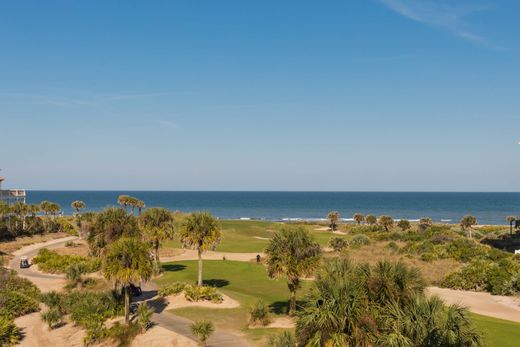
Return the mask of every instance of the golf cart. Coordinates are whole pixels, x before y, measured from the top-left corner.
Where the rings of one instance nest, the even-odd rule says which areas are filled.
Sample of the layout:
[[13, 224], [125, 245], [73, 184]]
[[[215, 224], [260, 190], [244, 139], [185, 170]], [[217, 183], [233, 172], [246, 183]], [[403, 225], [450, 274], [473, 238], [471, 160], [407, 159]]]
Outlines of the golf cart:
[[30, 264], [28, 258], [26, 256], [22, 256], [20, 259], [20, 268], [29, 268], [30, 266]]

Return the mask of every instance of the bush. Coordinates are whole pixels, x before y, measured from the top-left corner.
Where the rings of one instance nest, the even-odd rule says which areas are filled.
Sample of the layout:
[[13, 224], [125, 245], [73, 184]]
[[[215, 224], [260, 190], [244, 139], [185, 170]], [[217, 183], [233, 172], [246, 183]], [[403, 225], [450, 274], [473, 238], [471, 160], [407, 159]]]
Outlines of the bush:
[[95, 272], [99, 270], [101, 266], [101, 261], [99, 258], [70, 255], [61, 255], [54, 251], [53, 251], [44, 248], [39, 251], [37, 256], [32, 259], [33, 263], [38, 264], [38, 268], [42, 271], [50, 273], [66, 273], [67, 269], [73, 264], [82, 263], [84, 264], [86, 272], [89, 273]]
[[343, 250], [348, 247], [348, 242], [345, 238], [339, 237], [333, 237], [329, 240], [328, 244], [333, 250], [337, 252], [341, 252]]
[[438, 258], [432, 253], [426, 252], [428, 253], [423, 253], [421, 256], [421, 260], [426, 262], [430, 262]]
[[139, 305], [136, 312], [137, 319], [137, 323], [141, 329], [141, 333], [147, 330], [151, 327], [152, 323], [151, 318], [154, 312], [154, 310], [150, 308], [146, 302], [143, 302], [139, 304]]
[[367, 245], [370, 243], [370, 239], [365, 235], [361, 234], [357, 235], [356, 235], [352, 238], [351, 243], [354, 246], [362, 246]]
[[397, 222], [397, 226], [403, 231], [406, 231], [410, 229], [411, 227], [411, 223], [406, 219], [401, 219]]
[[394, 252], [399, 252], [400, 248], [394, 241], [390, 241], [386, 247], [389, 249]]
[[16, 318], [30, 313], [37, 312], [39, 309], [39, 305], [37, 300], [21, 292], [14, 291], [13, 290], [0, 293], [0, 314], [1, 314]]
[[50, 329], [53, 329], [62, 325], [63, 323], [63, 314], [60, 310], [56, 308], [53, 308], [41, 314], [41, 316], [42, 320], [47, 323]]
[[270, 310], [263, 300], [259, 299], [253, 306], [251, 306], [249, 310], [250, 316], [249, 324], [254, 324], [258, 323], [264, 326], [267, 326], [270, 322], [271, 321], [270, 316]]
[[140, 324], [130, 322], [129, 324], [122, 324], [117, 322], [110, 328], [109, 328], [106, 334], [107, 336], [116, 342], [118, 347], [125, 347], [130, 346], [134, 338], [138, 335], [141, 330]]
[[163, 297], [173, 295], [177, 295], [184, 291], [186, 284], [182, 282], [174, 282], [163, 287], [158, 290], [158, 295]]
[[20, 331], [18, 327], [14, 324], [13, 320], [5, 316], [0, 315], [0, 346], [4, 346], [6, 347], [13, 346], [17, 344], [20, 338]]
[[206, 286], [186, 285], [184, 291], [185, 298], [189, 301], [195, 302], [202, 301], [210, 301], [214, 303], [221, 303], [223, 300], [223, 296], [218, 292], [216, 288], [212, 287]]
[[275, 335], [271, 335], [269, 338], [268, 342], [265, 347], [292, 347], [296, 346], [296, 340], [293, 334], [289, 331], [285, 331], [283, 332]]
[[192, 324], [191, 327], [192, 334], [196, 336], [199, 340], [199, 345], [203, 347], [203, 346], [207, 345], [205, 343], [214, 331], [214, 326], [212, 322], [203, 320], [201, 321], [197, 321]]

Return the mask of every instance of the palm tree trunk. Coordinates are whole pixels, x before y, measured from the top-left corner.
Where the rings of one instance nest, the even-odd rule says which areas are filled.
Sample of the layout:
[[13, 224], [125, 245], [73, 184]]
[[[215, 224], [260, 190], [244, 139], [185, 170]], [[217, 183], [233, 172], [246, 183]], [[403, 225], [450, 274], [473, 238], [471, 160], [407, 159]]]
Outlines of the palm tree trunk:
[[129, 287], [127, 284], [124, 288], [124, 292], [125, 310], [125, 323], [127, 323], [129, 322], [130, 314], [130, 292]]
[[198, 252], [198, 286], [202, 286], [203, 282], [202, 281], [202, 253], [199, 247]]
[[296, 291], [297, 290], [293, 289], [291, 290], [290, 291], [289, 311], [289, 316], [294, 316], [296, 311]]

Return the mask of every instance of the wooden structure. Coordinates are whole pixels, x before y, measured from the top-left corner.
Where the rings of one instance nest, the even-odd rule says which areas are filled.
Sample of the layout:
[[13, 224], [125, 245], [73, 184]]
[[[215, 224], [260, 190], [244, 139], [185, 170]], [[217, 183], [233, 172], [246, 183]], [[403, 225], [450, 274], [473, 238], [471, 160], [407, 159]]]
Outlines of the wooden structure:
[[19, 201], [23, 203], [26, 203], [26, 193], [25, 189], [8, 189], [6, 190], [2, 189], [2, 184], [5, 179], [6, 178], [0, 177], [0, 201], [4, 202], [10, 205], [11, 204]]

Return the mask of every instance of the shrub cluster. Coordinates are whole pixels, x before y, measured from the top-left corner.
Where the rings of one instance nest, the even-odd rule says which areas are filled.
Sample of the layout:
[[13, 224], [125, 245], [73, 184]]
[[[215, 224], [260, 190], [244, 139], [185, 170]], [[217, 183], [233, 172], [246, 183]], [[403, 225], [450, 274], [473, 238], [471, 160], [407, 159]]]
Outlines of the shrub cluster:
[[360, 235], [356, 235], [352, 238], [351, 243], [352, 246], [361, 246], [368, 245], [370, 242], [370, 238], [363, 234], [358, 234]]
[[185, 298], [189, 301], [195, 302], [202, 301], [210, 301], [214, 303], [221, 303], [223, 300], [223, 296], [219, 293], [215, 287], [205, 286], [201, 286], [201, 287], [194, 285], [181, 282], [173, 282], [159, 289], [158, 294], [163, 297], [173, 295], [178, 295], [184, 292]]
[[32, 259], [33, 263], [38, 264], [38, 268], [42, 271], [50, 273], [66, 273], [68, 268], [72, 265], [80, 263], [84, 264], [87, 273], [98, 271], [101, 266], [101, 261], [99, 258], [78, 256], [76, 255], [61, 255], [54, 251], [43, 248], [39, 251], [37, 256]]
[[339, 237], [333, 237], [329, 240], [328, 244], [333, 250], [337, 252], [341, 252], [343, 250], [348, 247], [349, 243], [348, 242], [345, 238]]
[[270, 311], [269, 307], [264, 301], [260, 299], [253, 305], [249, 308], [250, 317], [249, 324], [260, 324], [263, 326], [267, 326], [271, 322]]
[[512, 295], [520, 292], [520, 264], [511, 258], [503, 258], [496, 261], [487, 259], [477, 258], [469, 263], [461, 269], [450, 274], [442, 281], [442, 286], [450, 288], [477, 291], [485, 291], [497, 295]]
[[13, 322], [14, 318], [30, 313], [35, 312], [39, 310], [38, 299], [40, 292], [36, 286], [26, 279], [18, 277], [15, 272], [4, 268], [0, 268], [0, 346], [8, 346], [15, 345], [19, 340], [20, 336], [20, 332]]

